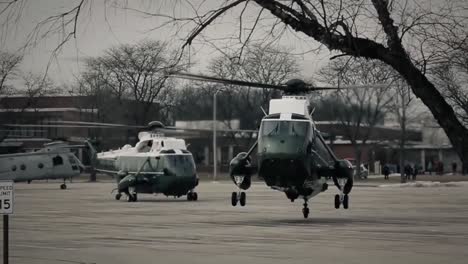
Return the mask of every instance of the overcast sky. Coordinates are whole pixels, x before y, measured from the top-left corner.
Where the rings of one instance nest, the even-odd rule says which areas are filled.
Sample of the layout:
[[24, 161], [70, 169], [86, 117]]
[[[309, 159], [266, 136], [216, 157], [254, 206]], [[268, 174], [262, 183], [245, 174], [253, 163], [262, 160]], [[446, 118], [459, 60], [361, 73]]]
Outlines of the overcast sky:
[[[89, 1], [82, 12], [78, 21], [77, 37], [67, 42], [62, 50], [56, 58], [51, 56], [52, 52], [57, 46], [66, 31], [51, 36], [28, 48], [20, 68], [21, 72], [30, 72], [43, 74], [50, 60], [53, 60], [48, 72], [51, 78], [59, 84], [68, 84], [74, 81], [74, 76], [79, 75], [81, 60], [88, 56], [100, 56], [105, 49], [123, 43], [135, 43], [144, 39], [169, 41], [175, 49], [183, 44], [182, 40], [193, 27], [189, 26], [181, 28], [166, 26], [159, 29], [153, 29], [163, 25], [164, 19], [146, 16], [134, 11], [112, 7], [111, 1]], [[9, 25], [1, 31], [1, 45], [3, 50], [14, 51], [24, 44], [28, 34], [32, 32], [37, 23], [50, 16], [59, 14], [75, 6], [78, 1], [62, 0], [42, 0], [40, 1], [27, 1], [22, 11], [22, 15], [18, 22]], [[307, 42], [287, 32], [278, 43], [294, 53], [301, 54], [296, 56], [302, 68], [302, 77], [309, 79], [316, 70], [328, 61], [330, 53], [324, 49], [320, 52], [309, 52], [302, 56], [302, 53], [318, 47], [317, 43], [307, 38]], [[139, 3], [128, 7], [150, 12], [157, 12], [182, 16], [189, 16], [191, 11], [189, 6], [175, 5], [173, 1], [136, 1]], [[206, 31], [205, 36], [213, 39], [226, 37], [239, 30], [238, 15], [242, 11], [238, 9], [228, 13], [213, 26]], [[200, 37], [195, 41], [190, 50], [191, 62], [197, 62], [196, 67], [191, 71], [200, 72], [204, 71], [210, 59], [220, 54]], [[253, 21], [258, 11], [254, 8], [249, 8], [244, 17], [244, 22]], [[216, 42], [217, 47], [226, 50], [225, 46], [231, 45], [233, 41]], [[207, 10], [216, 6], [219, 1], [210, 1], [201, 9]], [[257, 31], [260, 37], [266, 29], [259, 27]], [[243, 37], [247, 36], [245, 31]]]

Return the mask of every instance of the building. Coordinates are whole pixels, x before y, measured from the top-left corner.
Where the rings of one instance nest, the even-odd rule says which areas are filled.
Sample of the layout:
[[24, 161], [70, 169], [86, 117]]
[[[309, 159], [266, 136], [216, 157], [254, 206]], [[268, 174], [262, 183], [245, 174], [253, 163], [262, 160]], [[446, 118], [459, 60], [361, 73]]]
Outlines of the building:
[[[137, 137], [138, 127], [107, 127], [90, 125], [77, 127], [65, 124], [58, 127], [50, 124], [59, 124], [64, 121], [96, 122], [106, 118], [111, 120], [115, 123], [128, 124], [128, 119], [122, 118], [121, 112], [126, 112], [128, 107], [132, 107], [132, 102], [124, 106], [115, 107], [109, 104], [107, 113], [101, 108], [96, 107], [95, 98], [88, 96], [55, 96], [31, 98], [20, 96], [0, 98], [0, 124], [14, 124], [21, 125], [11, 130], [7, 126], [0, 127], [0, 153], [9, 153], [22, 150], [26, 151], [40, 148], [42, 144], [58, 139], [79, 142], [85, 139], [94, 139], [100, 150], [114, 149], [128, 143], [135, 144]], [[321, 121], [316, 123], [317, 129], [327, 135], [326, 139], [338, 158], [345, 158], [356, 159], [356, 145], [361, 149], [361, 161], [369, 166], [370, 170], [378, 173], [380, 166], [386, 163], [393, 164], [399, 164], [399, 145], [400, 131], [399, 127], [378, 126], [371, 129], [365, 126], [360, 128], [355, 145], [347, 135], [347, 127], [339, 121]], [[461, 162], [454, 152], [442, 130], [431, 122], [430, 126], [413, 127], [406, 132], [406, 155], [408, 163], [420, 165], [425, 170], [441, 162], [446, 172], [450, 171], [455, 161], [459, 172], [461, 168]], [[217, 121], [217, 161], [223, 171], [227, 171], [230, 160], [239, 152], [247, 151], [256, 140], [257, 134], [253, 132], [245, 132], [239, 131], [232, 133], [224, 131], [230, 129], [239, 130], [240, 126], [239, 120]], [[189, 149], [193, 154], [199, 168], [211, 170], [213, 163], [213, 134], [210, 130], [213, 126], [213, 120], [186, 121], [180, 120], [175, 123], [177, 127], [197, 128], [208, 129], [208, 131], [181, 135], [176, 133], [175, 137], [184, 137], [189, 144]], [[118, 117], [110, 118], [108, 113], [119, 113]], [[159, 116], [154, 114], [155, 120]]]

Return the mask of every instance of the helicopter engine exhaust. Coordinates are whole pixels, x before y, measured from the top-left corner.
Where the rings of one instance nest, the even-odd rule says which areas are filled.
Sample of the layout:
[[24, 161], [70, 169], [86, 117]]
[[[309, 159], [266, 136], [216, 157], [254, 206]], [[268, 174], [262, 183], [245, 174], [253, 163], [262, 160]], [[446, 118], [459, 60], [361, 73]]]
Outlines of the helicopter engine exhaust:
[[234, 183], [240, 188], [246, 190], [250, 188], [251, 182], [251, 177], [255, 172], [255, 168], [251, 164], [251, 159], [246, 152], [241, 152], [232, 159], [230, 163], [230, 176]]

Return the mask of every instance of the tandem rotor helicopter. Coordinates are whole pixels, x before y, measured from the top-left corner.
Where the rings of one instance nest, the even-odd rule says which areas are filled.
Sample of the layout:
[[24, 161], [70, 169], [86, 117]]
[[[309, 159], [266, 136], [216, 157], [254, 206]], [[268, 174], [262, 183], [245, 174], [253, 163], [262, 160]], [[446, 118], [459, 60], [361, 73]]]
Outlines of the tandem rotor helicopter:
[[[311, 115], [308, 111], [309, 102], [305, 94], [315, 91], [348, 88], [359, 88], [364, 86], [332, 87], [315, 87], [297, 79], [290, 80], [284, 85], [274, 85], [206, 76], [187, 73], [175, 73], [171, 76], [184, 79], [266, 89], [276, 89], [283, 92], [282, 99], [270, 99], [269, 112], [262, 118], [257, 140], [248, 151], [239, 153], [230, 162], [230, 177], [238, 188], [238, 192], [232, 192], [231, 201], [233, 206], [246, 204], [246, 194], [243, 190], [247, 190], [251, 187], [252, 176], [256, 173], [271, 188], [285, 193], [287, 198], [293, 202], [300, 197], [304, 201], [302, 212], [305, 219], [309, 216], [308, 200], [320, 193], [328, 189], [327, 178], [331, 177], [338, 191], [334, 198], [334, 205], [337, 210], [342, 205], [345, 210], [349, 207], [349, 195], [353, 186], [353, 171], [352, 164], [347, 160], [337, 158], [333, 152], [327, 145], [321, 133], [317, 129]], [[251, 157], [256, 149], [257, 165], [252, 164]]]
[[71, 152], [70, 148], [75, 147], [86, 147], [86, 145], [69, 145], [61, 141], [57, 141], [45, 144], [43, 148], [34, 152], [7, 154], [0, 154], [0, 180], [11, 180], [17, 182], [27, 182], [29, 183], [34, 180], [55, 179], [62, 179], [65, 181], [60, 186], [61, 189], [66, 189], [67, 187], [65, 180], [78, 176], [86, 168], [75, 155]]

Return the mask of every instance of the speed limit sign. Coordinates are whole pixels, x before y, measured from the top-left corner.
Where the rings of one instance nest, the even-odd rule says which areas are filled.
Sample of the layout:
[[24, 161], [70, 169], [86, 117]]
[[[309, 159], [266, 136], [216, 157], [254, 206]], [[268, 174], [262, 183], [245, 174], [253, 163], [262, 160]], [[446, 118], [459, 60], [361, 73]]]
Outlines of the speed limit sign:
[[14, 194], [14, 183], [11, 181], [0, 181], [0, 214], [12, 214], [13, 212], [13, 208], [14, 202], [13, 204]]

